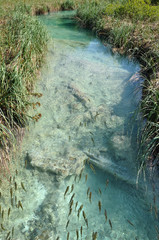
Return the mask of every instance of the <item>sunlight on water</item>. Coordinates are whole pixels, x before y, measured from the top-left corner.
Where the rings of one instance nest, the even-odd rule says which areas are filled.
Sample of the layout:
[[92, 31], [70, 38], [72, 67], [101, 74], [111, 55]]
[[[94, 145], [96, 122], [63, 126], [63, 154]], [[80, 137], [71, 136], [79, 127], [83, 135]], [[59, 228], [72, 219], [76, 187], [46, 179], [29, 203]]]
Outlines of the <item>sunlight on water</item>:
[[[41, 106], [37, 108], [37, 113], [42, 113], [42, 118], [35, 124], [31, 124], [29, 130], [25, 135], [19, 159], [16, 163], [18, 167], [18, 173], [15, 180], [18, 184], [18, 189], [13, 193], [23, 203], [23, 209], [18, 210], [14, 202], [9, 220], [7, 216], [4, 220], [4, 226], [15, 227], [12, 239], [21, 240], [57, 240], [73, 240], [78, 239], [89, 240], [93, 239], [104, 240], [157, 240], [158, 223], [157, 198], [150, 197], [143, 183], [136, 187], [137, 166], [136, 159], [136, 148], [135, 138], [129, 129], [132, 115], [136, 108], [140, 95], [136, 95], [135, 90], [137, 86], [136, 77], [139, 66], [125, 58], [115, 55], [89, 32], [78, 29], [71, 17], [74, 13], [60, 12], [38, 18], [47, 26], [52, 40], [49, 44], [48, 56], [46, 60], [47, 64], [43, 68], [41, 74], [41, 80], [38, 84], [36, 91], [44, 95], [40, 98], [36, 98], [34, 102], [40, 102]], [[21, 181], [25, 184], [26, 191], [22, 188]]]

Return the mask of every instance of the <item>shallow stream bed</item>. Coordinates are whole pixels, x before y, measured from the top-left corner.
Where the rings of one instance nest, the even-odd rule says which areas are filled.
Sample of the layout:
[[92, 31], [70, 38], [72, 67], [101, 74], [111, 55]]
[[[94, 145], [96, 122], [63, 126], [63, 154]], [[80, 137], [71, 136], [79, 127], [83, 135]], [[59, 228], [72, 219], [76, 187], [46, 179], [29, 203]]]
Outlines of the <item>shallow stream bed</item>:
[[[137, 188], [136, 184], [137, 170], [135, 137], [131, 131], [132, 117], [140, 97], [136, 92], [137, 84], [136, 80], [139, 67], [137, 63], [132, 62], [125, 58], [114, 54], [89, 32], [78, 28], [72, 18], [74, 12], [59, 12], [38, 18], [46, 25], [52, 39], [49, 44], [49, 48], [46, 63], [41, 72], [41, 79], [38, 83], [36, 91], [42, 93], [42, 97], [34, 99], [37, 105], [42, 105], [36, 109], [42, 116], [36, 124], [31, 124], [25, 135], [17, 163], [16, 177], [11, 183], [13, 191], [12, 195], [11, 210], [9, 217], [5, 216], [3, 226], [7, 228], [8, 232], [3, 230], [1, 239], [5, 239], [9, 231], [15, 227], [12, 239], [19, 240], [73, 240], [78, 239], [89, 240], [93, 239], [104, 240], [157, 240], [158, 221], [157, 198], [153, 199], [149, 189], [141, 180]], [[22, 207], [16, 204], [22, 202]], [[18, 186], [15, 187], [15, 180]]]

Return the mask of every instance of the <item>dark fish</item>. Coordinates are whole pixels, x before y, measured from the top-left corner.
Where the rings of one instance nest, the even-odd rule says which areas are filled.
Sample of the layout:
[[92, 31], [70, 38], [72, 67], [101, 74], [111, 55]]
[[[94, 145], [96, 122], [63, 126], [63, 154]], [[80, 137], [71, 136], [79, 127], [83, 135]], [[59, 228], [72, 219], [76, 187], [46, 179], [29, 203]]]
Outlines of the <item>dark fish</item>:
[[13, 208], [13, 198], [11, 198], [11, 205]]
[[88, 220], [86, 218], [85, 221], [88, 229]]
[[82, 237], [83, 229], [81, 225], [80, 231], [81, 235], [81, 239]]
[[2, 220], [4, 217], [4, 210], [2, 210]]
[[13, 192], [12, 188], [10, 188], [10, 193], [12, 199], [13, 193]]
[[76, 232], [77, 240], [79, 239], [79, 233], [77, 229]]
[[111, 228], [112, 231], [112, 224], [110, 218], [109, 220], [109, 224]]
[[18, 170], [16, 168], [16, 175], [18, 175]]
[[8, 212], [8, 217], [9, 217], [11, 209], [9, 207]]
[[86, 173], [85, 178], [85, 182], [87, 182], [88, 175]]
[[83, 205], [81, 205], [78, 210], [78, 218], [79, 216], [79, 215], [83, 207]]
[[91, 132], [90, 133], [91, 135], [95, 135]]
[[12, 238], [14, 234], [14, 227], [12, 227]]
[[73, 204], [73, 199], [70, 203], [70, 208], [72, 208]]
[[107, 222], [107, 212], [106, 209], [104, 213], [106, 222]]
[[93, 231], [92, 236], [92, 240], [96, 240], [97, 238], [97, 232], [94, 233]]
[[101, 212], [101, 201], [98, 201], [99, 212]]
[[12, 182], [12, 178], [11, 175], [9, 179], [10, 183]]
[[69, 231], [67, 234], [67, 240], [69, 240]]
[[90, 192], [89, 195], [89, 200], [91, 204], [91, 202], [92, 192]]
[[84, 124], [85, 128], [87, 125], [86, 121]]
[[156, 220], [158, 217], [158, 210], [156, 206], [156, 204], [154, 207]]
[[17, 189], [17, 183], [15, 181], [15, 192]]
[[95, 147], [95, 143], [93, 137], [91, 137], [91, 139]]
[[94, 174], [96, 173], [95, 170], [94, 166], [91, 164], [90, 165], [91, 170], [95, 173]]
[[70, 142], [71, 138], [69, 135], [69, 140]]
[[78, 204], [78, 200], [75, 205], [75, 212]]
[[73, 193], [72, 198], [71, 196], [70, 203], [72, 201], [75, 195], [75, 193]]
[[68, 220], [66, 226], [66, 230], [69, 224], [70, 220]]
[[76, 182], [77, 178], [78, 175], [75, 175], [74, 181]]
[[26, 190], [23, 183], [21, 182], [21, 183], [22, 188], [25, 192]]
[[27, 168], [27, 160], [25, 160], [25, 168]]
[[131, 221], [127, 219], [127, 222], [134, 227], [134, 225]]
[[88, 187], [87, 192], [87, 198], [90, 190], [90, 187]]
[[72, 193], [72, 192], [74, 189], [74, 184], [72, 184], [70, 193]]
[[6, 230], [3, 225], [2, 223], [1, 225], [1, 229], [5, 231]]
[[86, 219], [86, 215], [84, 211], [83, 210], [83, 215], [84, 221]]
[[155, 227], [157, 234], [159, 234], [159, 230], [157, 226], [155, 226]]
[[10, 233], [9, 231], [6, 237], [6, 240], [7, 240], [10, 234]]
[[71, 207], [69, 211], [68, 218], [70, 216], [72, 212], [72, 208]]
[[101, 196], [102, 192], [100, 188], [98, 189]]
[[106, 182], [106, 187], [107, 187], [109, 183], [109, 179], [107, 179]]
[[60, 239], [59, 236], [55, 239], [58, 240]]
[[0, 204], [0, 212], [1, 214], [1, 209], [2, 209]]
[[64, 198], [67, 193], [69, 189], [69, 187], [68, 185], [65, 191], [64, 196]]
[[23, 211], [23, 207], [21, 201], [19, 199], [18, 203], [18, 207], [22, 207], [21, 208]]

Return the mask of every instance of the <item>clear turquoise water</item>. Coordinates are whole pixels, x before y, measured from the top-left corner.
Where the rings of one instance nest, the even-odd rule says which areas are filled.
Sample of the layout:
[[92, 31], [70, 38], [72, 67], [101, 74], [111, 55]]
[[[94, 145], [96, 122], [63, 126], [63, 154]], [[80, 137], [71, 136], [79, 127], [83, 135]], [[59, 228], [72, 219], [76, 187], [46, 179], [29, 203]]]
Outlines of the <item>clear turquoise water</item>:
[[[5, 223], [10, 227], [15, 226], [15, 235], [13, 239], [31, 240], [46, 239], [54, 240], [59, 239], [66, 240], [68, 232], [70, 240], [78, 239], [77, 232], [79, 233], [79, 239], [92, 239], [93, 232], [97, 232], [97, 240], [157, 240], [157, 233], [155, 228], [158, 224], [158, 220], [154, 210], [157, 205], [157, 197], [154, 202], [149, 183], [143, 185], [142, 178], [137, 189], [136, 182], [137, 170], [135, 137], [130, 132], [131, 117], [136, 108], [140, 95], [135, 94], [137, 83], [135, 79], [139, 66], [125, 58], [114, 54], [89, 32], [77, 28], [73, 19], [69, 17], [74, 13], [60, 12], [44, 16], [38, 17], [46, 26], [53, 40], [49, 44], [48, 55], [46, 59], [46, 64], [41, 71], [41, 79], [37, 86], [37, 91], [43, 94], [42, 98], [36, 99], [42, 105], [36, 110], [42, 114], [42, 118], [35, 124], [31, 124], [29, 129], [24, 138], [19, 159], [20, 165], [17, 161], [18, 171], [17, 182], [24, 181], [27, 192], [18, 190], [17, 195], [23, 204], [23, 211], [13, 208], [9, 221]], [[72, 209], [70, 216], [70, 200], [74, 193]], [[80, 175], [84, 159], [89, 159]], [[88, 228], [82, 214], [83, 209], [88, 221]], [[87, 192], [89, 187], [92, 194], [90, 202]], [[78, 210], [82, 204], [83, 208], [78, 217]], [[25, 160], [27, 160], [27, 168], [23, 168]], [[68, 185], [70, 190], [63, 196]], [[98, 208], [99, 200], [101, 204], [101, 212]], [[94, 166], [95, 172], [93, 172], [90, 164]], [[107, 222], [104, 214], [107, 210]], [[72, 183], [74, 188], [70, 194]], [[65, 227], [69, 219], [69, 225]], [[82, 225], [82, 237], [80, 231]], [[151, 203], [153, 207], [151, 212]], [[111, 230], [110, 220], [112, 224]], [[77, 206], [75, 211], [76, 202]]]

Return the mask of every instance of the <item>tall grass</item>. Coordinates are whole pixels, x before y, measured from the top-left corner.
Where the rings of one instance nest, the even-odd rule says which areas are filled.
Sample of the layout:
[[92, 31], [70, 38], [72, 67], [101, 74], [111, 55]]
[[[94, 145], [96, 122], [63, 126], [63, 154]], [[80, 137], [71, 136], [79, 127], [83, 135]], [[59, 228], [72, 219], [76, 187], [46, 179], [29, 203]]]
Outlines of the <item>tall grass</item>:
[[[28, 113], [28, 107], [32, 105], [30, 98], [32, 93], [35, 82], [37, 72], [40, 67], [42, 63], [44, 54], [46, 49], [48, 37], [46, 31], [39, 21], [30, 15], [31, 9], [25, 5], [21, 5], [12, 10], [9, 15], [4, 17], [4, 21], [0, 29], [1, 42], [0, 55], [0, 141], [1, 149], [5, 151], [7, 149], [13, 144], [13, 140], [15, 135], [15, 129], [18, 127], [22, 127], [26, 126], [29, 118]], [[5, 158], [0, 157], [2, 160], [1, 165], [5, 165]]]

